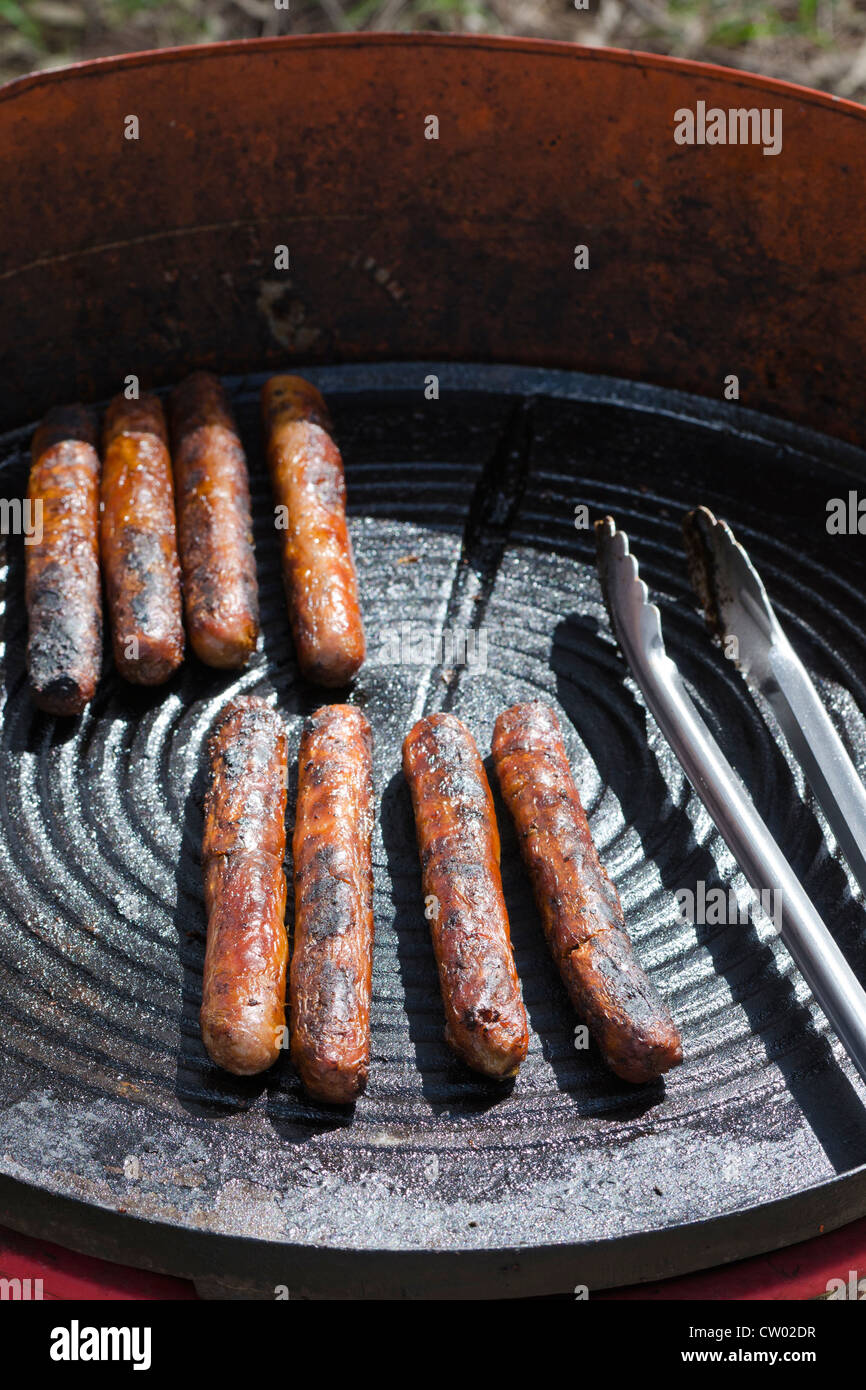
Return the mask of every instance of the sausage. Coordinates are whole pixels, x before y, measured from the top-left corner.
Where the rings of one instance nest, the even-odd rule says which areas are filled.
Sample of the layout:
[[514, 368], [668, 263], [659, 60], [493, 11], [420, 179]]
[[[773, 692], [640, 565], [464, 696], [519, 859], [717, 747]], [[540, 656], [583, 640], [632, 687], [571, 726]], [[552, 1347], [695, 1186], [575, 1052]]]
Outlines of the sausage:
[[170, 410], [179, 553], [182, 572], [186, 625], [192, 647], [201, 661], [216, 668], [244, 667], [255, 648], [259, 630], [258, 593], [252, 534], [250, 493], [245, 454], [224, 392], [217, 378], [206, 372], [195, 372], [173, 391]]
[[334, 1103], [351, 1103], [365, 1088], [369, 1067], [373, 924], [371, 838], [373, 820], [372, 737], [369, 722], [360, 710], [344, 704], [319, 708], [306, 722], [299, 749], [297, 810], [293, 839], [295, 914], [293, 950], [290, 977], [291, 1056], [307, 1091], [319, 1100]]
[[297, 376], [276, 376], [265, 384], [262, 394], [263, 419], [267, 438], [267, 454], [282, 535], [282, 568], [296, 652], [302, 674], [310, 682], [328, 687], [344, 686], [355, 676], [365, 657], [365, 640], [357, 592], [357, 579], [345, 512], [345, 482], [341, 455], [332, 437], [325, 404], [315, 387]]
[[281, 719], [262, 699], [243, 696], [227, 706], [209, 741], [210, 782], [205, 801], [202, 863], [208, 926], [200, 1019], [203, 1041], [213, 1062], [236, 1075], [253, 1075], [271, 1066], [279, 1055], [285, 1032], [285, 989], [288, 946], [285, 925], [286, 882], [284, 873], [287, 742]]
[[568, 762], [556, 713], [543, 703], [518, 704], [499, 715], [494, 730], [492, 758], [502, 794], [512, 815], [549, 947], [575, 1009], [588, 1026], [612, 1072], [628, 1082], [641, 1083], [657, 1077], [682, 1061], [681, 1036], [664, 1002], [634, 957], [618, 892], [600, 862]]
[[32, 537], [25, 540], [25, 594], [29, 623], [27, 663], [31, 695], [39, 708], [55, 715], [79, 715], [95, 693], [100, 676], [102, 653], [102, 617], [98, 542], [100, 465], [96, 449], [96, 423], [93, 414], [81, 405], [51, 409], [34, 435], [27, 496], [35, 529]]
[[403, 742], [403, 769], [411, 792], [422, 871], [423, 886], [446, 1017], [446, 1041], [471, 1068], [491, 1077], [514, 1076], [528, 1049], [527, 1021], [511, 947], [509, 924], [502, 890], [499, 866], [500, 845], [491, 793], [479, 752], [468, 729], [453, 714], [439, 713], [420, 719]]
[[179, 561], [177, 557], [172, 475], [163, 410], [159, 399], [148, 394], [131, 401], [120, 395], [112, 400], [106, 413], [103, 431], [101, 550], [107, 599], [111, 617], [115, 665], [121, 675], [131, 682], [149, 686], [164, 683], [182, 663], [184, 648]]

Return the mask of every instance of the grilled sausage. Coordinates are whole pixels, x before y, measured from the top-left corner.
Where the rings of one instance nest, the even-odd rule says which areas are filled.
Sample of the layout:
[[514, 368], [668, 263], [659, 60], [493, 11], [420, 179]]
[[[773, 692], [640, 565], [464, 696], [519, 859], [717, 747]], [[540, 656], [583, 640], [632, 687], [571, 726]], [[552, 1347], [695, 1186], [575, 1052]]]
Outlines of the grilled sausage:
[[287, 740], [279, 716], [259, 698], [247, 697], [230, 702], [209, 741], [211, 779], [205, 803], [202, 861], [208, 927], [200, 1020], [203, 1040], [213, 1062], [237, 1075], [253, 1075], [272, 1065], [279, 1055], [285, 1029], [285, 986], [288, 946], [284, 922], [286, 887], [284, 871]]
[[492, 1077], [514, 1076], [529, 1047], [527, 1021], [513, 958], [499, 867], [499, 837], [490, 789], [476, 745], [467, 728], [454, 716], [443, 712], [419, 720], [403, 742], [403, 767], [411, 792], [422, 871], [423, 886], [446, 1017], [446, 1039], [455, 1052], [474, 1069]]
[[333, 688], [347, 684], [360, 668], [366, 651], [357, 593], [357, 580], [345, 513], [345, 483], [341, 455], [329, 432], [330, 428], [325, 404], [316, 388], [297, 376], [272, 377], [263, 387], [262, 400], [268, 459], [276, 502], [286, 518], [282, 536], [283, 575], [298, 662], [305, 678], [316, 684]]
[[635, 959], [627, 933], [619, 894], [600, 862], [572, 776], [555, 712], [538, 702], [516, 705], [499, 716], [493, 733], [493, 761], [503, 796], [513, 818], [549, 947], [576, 1010], [589, 1027], [609, 1067], [621, 1078], [634, 1083], [647, 1082], [682, 1061], [681, 1036], [662, 999]]
[[112, 629], [115, 664], [120, 674], [133, 683], [151, 686], [165, 682], [182, 663], [184, 648], [179, 567], [176, 544], [172, 473], [162, 406], [157, 397], [146, 395], [131, 401], [119, 395], [108, 405], [103, 430], [101, 553]]
[[102, 619], [98, 547], [99, 461], [96, 449], [96, 425], [92, 413], [79, 405], [50, 410], [34, 435], [27, 497], [36, 529], [25, 542], [26, 600], [29, 622], [27, 662], [31, 694], [39, 708], [56, 715], [78, 715], [93, 697], [100, 677], [102, 650]]
[[298, 759], [299, 784], [293, 844], [295, 908], [294, 940], [290, 976], [291, 1057], [308, 1092], [319, 1100], [349, 1104], [364, 1089], [368, 1075], [370, 1043], [369, 1025], [373, 940], [371, 837], [373, 820], [372, 749], [370, 725], [361, 711], [345, 704], [319, 708], [305, 724]]
[[258, 594], [252, 536], [250, 493], [245, 454], [219, 379], [205, 372], [195, 372], [176, 388], [171, 399], [172, 453], [176, 494], [179, 555], [182, 569], [186, 625], [192, 647], [201, 661], [218, 668], [243, 668], [255, 648], [258, 636]]

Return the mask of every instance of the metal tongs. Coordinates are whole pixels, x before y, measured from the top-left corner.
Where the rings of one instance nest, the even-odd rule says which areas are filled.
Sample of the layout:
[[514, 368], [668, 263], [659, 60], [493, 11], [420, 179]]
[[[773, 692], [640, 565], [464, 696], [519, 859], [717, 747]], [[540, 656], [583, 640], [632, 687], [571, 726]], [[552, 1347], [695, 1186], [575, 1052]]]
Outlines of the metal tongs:
[[[604, 595], [621, 649], [650, 710], [760, 902], [765, 894], [780, 894], [780, 936], [864, 1081], [866, 1077], [866, 994], [756, 808], [698, 712], [663, 642], [660, 610], [651, 602], [626, 536], [608, 516], [596, 524], [597, 560]], [[703, 508], [689, 514], [686, 527], [693, 581], [717, 631], [737, 637], [741, 668], [755, 679], [767, 695], [862, 886], [866, 877], [866, 794], [806, 672], [781, 630], [759, 577], [727, 526]]]

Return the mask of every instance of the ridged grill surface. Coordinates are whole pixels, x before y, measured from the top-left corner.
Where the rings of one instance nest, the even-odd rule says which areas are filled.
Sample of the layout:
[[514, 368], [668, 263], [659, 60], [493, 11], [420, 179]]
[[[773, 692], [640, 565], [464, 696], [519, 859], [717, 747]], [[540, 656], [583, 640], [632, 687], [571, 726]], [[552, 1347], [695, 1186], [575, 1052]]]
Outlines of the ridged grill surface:
[[[210, 1065], [197, 1032], [205, 926], [199, 867], [204, 739], [221, 705], [240, 691], [269, 695], [284, 715], [295, 754], [303, 717], [327, 697], [299, 682], [289, 638], [257, 412], [259, 378], [230, 382], [251, 468], [264, 639], [249, 669], [236, 677], [187, 661], [177, 679], [151, 694], [122, 685], [109, 662], [94, 705], [79, 722], [57, 722], [32, 709], [24, 678], [23, 546], [8, 542], [0, 753], [0, 994], [3, 1011], [0, 1140], [1, 1170], [31, 1185], [166, 1223], [290, 1244], [377, 1249], [470, 1249], [613, 1241], [747, 1208], [853, 1170], [866, 1162], [866, 1127], [860, 1085], [769, 922], [717, 925], [683, 921], [675, 897], [680, 888], [746, 886], [629, 680], [613, 642], [596, 580], [592, 534], [573, 523], [578, 504], [626, 529], [662, 616], [668, 645], [719, 738], [856, 970], [866, 976], [864, 912], [817, 810], [769, 717], [707, 636], [689, 587], [678, 525], [686, 508], [703, 502], [731, 522], [761, 572], [784, 625], [815, 676], [861, 772], [866, 770], [866, 560], [862, 539], [827, 536], [825, 502], [856, 487], [861, 454], [745, 412], [616, 382], [515, 369], [391, 366], [311, 371], [330, 402], [344, 456], [370, 657], [351, 695], [373, 722], [378, 810], [374, 845], [376, 934], [370, 1088], [351, 1114], [306, 1100], [286, 1056], [264, 1079], [235, 1080]], [[511, 828], [500, 804], [504, 885], [532, 1035], [529, 1057], [512, 1088], [473, 1078], [447, 1050], [400, 751], [402, 736], [421, 712], [450, 707], [469, 724], [487, 757], [495, 714], [512, 702], [537, 696], [556, 705], [600, 854], [618, 884], [637, 951], [683, 1026], [685, 1063], [662, 1084], [633, 1089], [572, 1043], [575, 1019], [547, 954]], [[437, 661], [393, 661], [395, 640], [472, 629], [487, 635], [486, 670], [456, 671]], [[29, 431], [1, 440], [3, 496], [21, 495], [26, 478]], [[424, 401], [424, 376], [439, 372], [440, 400]]]

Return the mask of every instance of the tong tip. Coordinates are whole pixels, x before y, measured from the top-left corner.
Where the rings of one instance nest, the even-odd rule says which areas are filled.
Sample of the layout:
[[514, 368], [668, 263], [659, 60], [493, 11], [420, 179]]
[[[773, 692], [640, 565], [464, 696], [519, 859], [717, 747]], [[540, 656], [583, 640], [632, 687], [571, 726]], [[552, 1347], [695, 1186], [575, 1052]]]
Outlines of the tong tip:
[[686, 513], [682, 526], [690, 580], [703, 609], [708, 629], [722, 643], [730, 633], [742, 629], [744, 620], [743, 596], [747, 594], [751, 602], [749, 617], [753, 624], [757, 619], [765, 637], [769, 635], [775, 620], [764, 586], [745, 549], [736, 539], [729, 525], [716, 517], [708, 507], [700, 506]]
[[711, 540], [714, 531], [720, 524], [728, 530], [724, 522], [720, 523], [710, 509], [704, 506], [698, 506], [687, 513], [682, 522], [682, 527], [689, 578], [704, 613], [707, 625], [712, 635], [721, 640], [725, 634], [716, 582], [716, 568]]
[[650, 602], [647, 585], [640, 577], [638, 562], [630, 550], [628, 535], [617, 527], [613, 518], [608, 515], [595, 523], [597, 565], [603, 595], [613, 627], [627, 655], [637, 647], [647, 650], [654, 646], [663, 649], [660, 612], [656, 605]]

